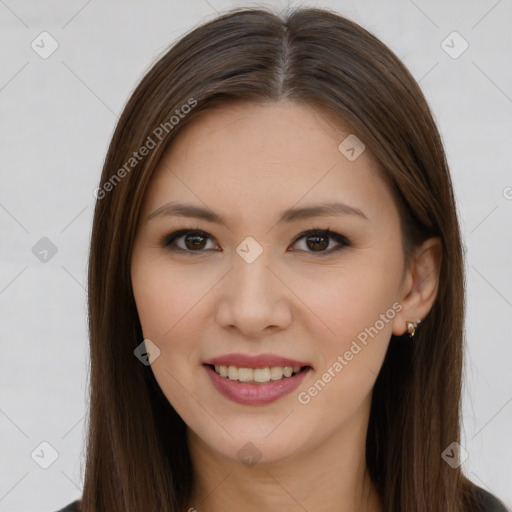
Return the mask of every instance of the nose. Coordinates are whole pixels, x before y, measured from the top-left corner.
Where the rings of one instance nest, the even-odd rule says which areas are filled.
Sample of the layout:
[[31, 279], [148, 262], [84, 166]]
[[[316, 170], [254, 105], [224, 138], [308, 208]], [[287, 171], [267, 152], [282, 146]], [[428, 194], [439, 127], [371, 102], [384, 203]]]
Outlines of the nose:
[[235, 253], [233, 266], [224, 279], [219, 290], [219, 302], [216, 311], [216, 318], [219, 325], [224, 328], [236, 329], [246, 338], [260, 338], [268, 335], [274, 331], [279, 331], [289, 326], [292, 318], [291, 307], [291, 298], [293, 294], [282, 279], [267, 255], [271, 252], [267, 250], [262, 252], [252, 263]]

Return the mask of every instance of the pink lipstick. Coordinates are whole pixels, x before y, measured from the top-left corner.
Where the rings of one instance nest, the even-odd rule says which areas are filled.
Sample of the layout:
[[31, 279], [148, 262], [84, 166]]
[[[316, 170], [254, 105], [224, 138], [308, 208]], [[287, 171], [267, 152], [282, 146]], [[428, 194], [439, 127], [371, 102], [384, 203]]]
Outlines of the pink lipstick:
[[302, 381], [312, 368], [310, 363], [271, 354], [262, 354], [255, 356], [244, 354], [228, 354], [207, 360], [203, 365], [216, 389], [224, 396], [235, 402], [247, 405], [261, 405], [273, 402], [290, 393], [299, 386]]

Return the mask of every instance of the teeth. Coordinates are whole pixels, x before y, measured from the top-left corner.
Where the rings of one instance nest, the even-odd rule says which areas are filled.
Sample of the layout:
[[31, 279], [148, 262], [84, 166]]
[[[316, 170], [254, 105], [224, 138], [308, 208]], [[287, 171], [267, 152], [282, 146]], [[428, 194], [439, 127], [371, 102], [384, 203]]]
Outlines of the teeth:
[[278, 380], [282, 378], [283, 376], [283, 368], [279, 367], [273, 367], [271, 368], [270, 369], [270, 378], [273, 380]]
[[237, 380], [238, 378], [238, 368], [234, 366], [229, 366], [228, 369], [228, 375], [229, 379], [233, 380]]
[[[254, 373], [252, 369], [244, 368], [240, 368], [236, 369], [235, 367], [230, 367], [230, 369], [229, 378], [232, 379], [231, 368], [235, 368], [236, 374], [238, 378], [241, 382], [247, 382], [253, 380], [253, 373]], [[235, 374], [234, 371], [233, 374]]]
[[270, 381], [270, 369], [268, 368], [265, 368], [261, 369], [256, 369], [252, 371], [255, 382], [266, 382]]
[[265, 383], [274, 380], [279, 380], [285, 377], [289, 377], [301, 371], [301, 366], [293, 367], [268, 367], [255, 369], [249, 368], [240, 368], [233, 366], [215, 365], [215, 370], [220, 376], [229, 378], [231, 380], [237, 380], [241, 382], [250, 382]]

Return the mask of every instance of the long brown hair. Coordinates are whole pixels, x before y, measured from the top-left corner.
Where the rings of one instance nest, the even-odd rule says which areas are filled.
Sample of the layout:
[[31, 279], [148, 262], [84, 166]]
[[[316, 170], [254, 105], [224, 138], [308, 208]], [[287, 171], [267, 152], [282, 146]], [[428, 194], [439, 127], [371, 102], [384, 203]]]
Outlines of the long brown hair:
[[286, 99], [322, 107], [348, 125], [378, 159], [382, 173], [392, 189], [401, 214], [404, 253], [408, 259], [413, 248], [430, 236], [440, 237], [443, 253], [438, 295], [430, 313], [424, 318], [412, 344], [392, 335], [384, 363], [375, 385], [367, 436], [367, 466], [387, 512], [478, 511], [473, 485], [460, 471], [446, 463], [440, 455], [453, 442], [459, 442], [463, 345], [464, 291], [463, 255], [450, 175], [440, 136], [424, 97], [413, 77], [387, 46], [357, 24], [333, 12], [319, 9], [296, 9], [282, 17], [264, 9], [239, 8], [191, 30], [174, 45], [149, 70], [131, 96], [119, 120], [105, 160], [94, 215], [89, 265], [90, 397], [86, 465], [81, 510], [85, 512], [181, 511], [187, 506], [195, 482], [186, 442], [186, 427], [160, 390], [151, 370], [134, 357], [134, 349], [144, 340], [133, 297], [130, 276], [131, 252], [143, 196], [159, 160], [177, 133], [200, 112], [218, 103], [233, 100], [264, 102]]

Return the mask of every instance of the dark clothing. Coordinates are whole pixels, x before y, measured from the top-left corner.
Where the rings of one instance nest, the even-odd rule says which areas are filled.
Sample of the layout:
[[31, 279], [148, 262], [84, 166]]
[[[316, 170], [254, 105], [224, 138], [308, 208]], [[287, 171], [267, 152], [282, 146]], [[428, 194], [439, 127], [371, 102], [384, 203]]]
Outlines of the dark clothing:
[[[487, 491], [480, 487], [476, 487], [476, 490], [481, 502], [482, 506], [482, 511], [489, 512], [512, 512], [496, 497]], [[57, 512], [80, 512], [78, 507], [81, 500], [76, 500]]]
[[490, 493], [482, 488], [476, 486], [476, 491], [480, 498], [483, 510], [487, 512], [511, 512], [505, 505], [504, 503], [495, 496]]
[[79, 512], [79, 508], [80, 500], [77, 500], [69, 504], [65, 507], [57, 511], [58, 512]]

